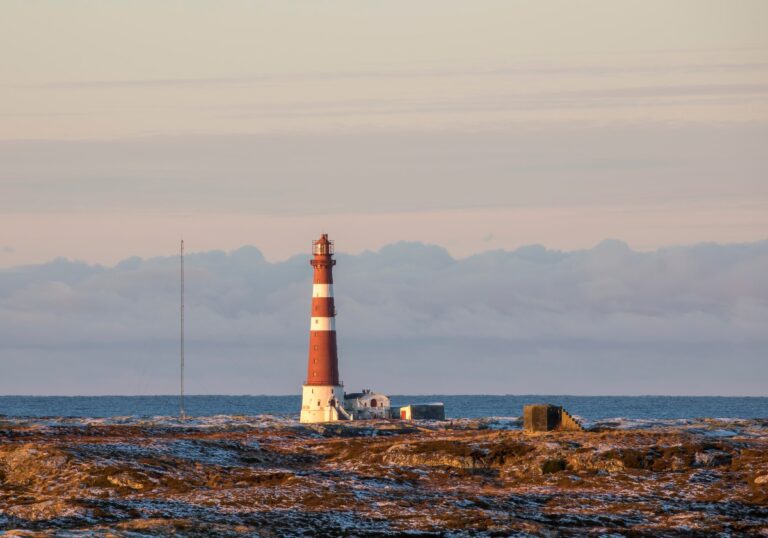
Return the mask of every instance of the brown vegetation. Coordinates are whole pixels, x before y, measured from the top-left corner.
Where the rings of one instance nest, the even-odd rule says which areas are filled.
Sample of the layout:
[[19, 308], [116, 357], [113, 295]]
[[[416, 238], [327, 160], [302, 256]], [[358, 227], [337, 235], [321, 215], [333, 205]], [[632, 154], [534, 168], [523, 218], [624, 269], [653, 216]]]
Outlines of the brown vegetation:
[[151, 424], [143, 426], [92, 425], [52, 427], [31, 423], [4, 423], [0, 432], [0, 532], [25, 529], [43, 536], [67, 532], [116, 537], [136, 533], [156, 535], [344, 535], [367, 536], [396, 535], [406, 530], [431, 535], [505, 536], [512, 533], [571, 536], [618, 534], [632, 536], [725, 534], [742, 535], [768, 533], [768, 433], [761, 422], [744, 422], [732, 436], [721, 438], [709, 434], [726, 428], [710, 420], [695, 428], [662, 428], [640, 431], [566, 432], [527, 435], [519, 430], [496, 431], [466, 420], [453, 426], [426, 424], [417, 427], [396, 422], [304, 427], [290, 422], [267, 428], [222, 428]]

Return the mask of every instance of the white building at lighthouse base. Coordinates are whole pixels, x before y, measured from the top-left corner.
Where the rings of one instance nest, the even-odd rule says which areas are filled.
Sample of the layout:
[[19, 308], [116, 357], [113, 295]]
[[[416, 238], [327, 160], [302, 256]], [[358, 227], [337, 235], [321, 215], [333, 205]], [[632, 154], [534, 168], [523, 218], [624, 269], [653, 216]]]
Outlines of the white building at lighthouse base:
[[337, 385], [303, 385], [302, 396], [302, 404], [300, 418], [300, 423], [314, 423], [331, 422], [343, 420], [351, 420], [352, 416], [344, 409], [344, 391], [343, 386]]

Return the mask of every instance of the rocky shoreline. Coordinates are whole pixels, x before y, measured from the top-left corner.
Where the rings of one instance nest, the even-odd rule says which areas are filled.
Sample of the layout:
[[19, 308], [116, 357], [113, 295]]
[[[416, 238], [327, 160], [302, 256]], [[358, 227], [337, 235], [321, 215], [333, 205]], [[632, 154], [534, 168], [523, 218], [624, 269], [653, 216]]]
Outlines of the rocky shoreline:
[[292, 420], [266, 417], [220, 417], [181, 424], [169, 419], [31, 419], [0, 417], [0, 533], [13, 536], [250, 536], [586, 536], [688, 536], [697, 535], [768, 536], [768, 420], [697, 420], [679, 424], [650, 424], [641, 429], [628, 429], [623, 422], [594, 423], [590, 432], [524, 434], [515, 420], [469, 420], [409, 423], [384, 421], [306, 427]]

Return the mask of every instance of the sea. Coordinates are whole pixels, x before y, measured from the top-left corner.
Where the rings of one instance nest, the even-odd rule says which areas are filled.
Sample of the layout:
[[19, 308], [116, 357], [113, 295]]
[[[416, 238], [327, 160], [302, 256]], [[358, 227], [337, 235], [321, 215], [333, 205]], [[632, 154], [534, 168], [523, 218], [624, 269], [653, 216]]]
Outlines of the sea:
[[[768, 419], [768, 397], [654, 396], [581, 396], [559, 395], [396, 395], [391, 397], [392, 406], [420, 403], [442, 402], [445, 406], [446, 417], [452, 419], [478, 419], [492, 417], [519, 418], [522, 414], [523, 405], [533, 403], [548, 403], [563, 406], [573, 415], [589, 422], [613, 419], [652, 420], [669, 420], [711, 418], [738, 419]], [[168, 395], [152, 396], [0, 396], [0, 417], [88, 417], [93, 418], [126, 417], [144, 418], [177, 416], [179, 411], [179, 397]], [[190, 395], [185, 397], [185, 410], [190, 417], [241, 416], [272, 415], [279, 418], [297, 419], [301, 401], [299, 395], [271, 396]]]

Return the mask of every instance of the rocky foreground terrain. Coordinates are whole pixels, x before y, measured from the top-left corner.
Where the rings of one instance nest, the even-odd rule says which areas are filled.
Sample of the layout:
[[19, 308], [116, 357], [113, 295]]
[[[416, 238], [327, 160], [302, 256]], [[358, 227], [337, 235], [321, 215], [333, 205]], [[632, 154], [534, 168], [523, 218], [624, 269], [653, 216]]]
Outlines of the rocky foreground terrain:
[[689, 536], [693, 535], [768, 536], [768, 421], [710, 420], [628, 425], [622, 422], [595, 424], [591, 432], [524, 434], [515, 421], [467, 420], [442, 423], [379, 422], [310, 427], [274, 417], [216, 417], [180, 424], [168, 419], [0, 419], [0, 534], [15, 536], [338, 536], [585, 536]]

